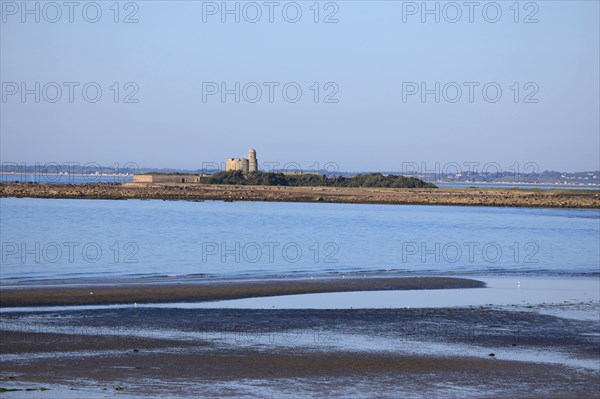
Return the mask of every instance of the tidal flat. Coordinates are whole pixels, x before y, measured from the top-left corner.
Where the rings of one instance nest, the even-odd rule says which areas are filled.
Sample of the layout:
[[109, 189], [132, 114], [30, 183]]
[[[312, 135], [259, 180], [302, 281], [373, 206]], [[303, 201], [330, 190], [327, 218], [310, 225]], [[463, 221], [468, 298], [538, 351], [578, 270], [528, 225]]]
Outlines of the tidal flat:
[[[370, 279], [345, 280], [350, 284], [364, 285], [356, 294], [383, 293], [441, 295], [449, 298], [446, 306], [422, 307], [364, 308], [317, 309], [194, 308], [204, 302], [134, 304], [93, 308], [69, 306], [40, 308], [36, 307], [6, 308], [0, 315], [0, 351], [2, 358], [0, 386], [6, 390], [4, 397], [88, 398], [121, 397], [252, 397], [263, 396], [294, 397], [426, 397], [558, 397], [596, 398], [599, 379], [600, 326], [596, 317], [579, 317], [582, 312], [588, 315], [598, 314], [600, 303], [589, 297], [589, 279], [580, 279], [581, 288], [541, 305], [535, 296], [525, 304], [515, 297], [516, 305], [460, 305], [460, 297], [467, 293], [493, 289], [476, 280], [457, 278], [417, 278], [381, 279], [379, 288], [404, 286], [404, 290], [367, 291]], [[172, 284], [154, 293], [165, 302], [178, 286]], [[535, 294], [541, 287], [525, 279], [522, 290]], [[271, 293], [287, 285], [270, 282]], [[254, 298], [276, 302], [286, 296]], [[575, 295], [577, 303], [566, 304], [562, 299]], [[261, 283], [261, 291], [251, 296], [264, 295], [269, 286]], [[513, 291], [500, 291], [506, 297], [514, 297]], [[71, 305], [82, 303], [71, 295]], [[40, 391], [24, 391], [41, 387], [48, 390]], [[340, 292], [334, 295], [349, 295], [353, 292]], [[328, 282], [334, 288], [338, 280]], [[30, 292], [45, 288], [29, 288]]]
[[[141, 308], [3, 314], [0, 346], [3, 360], [0, 387], [16, 389], [44, 387], [49, 389], [35, 397], [109, 397], [118, 393], [119, 397], [252, 397], [276, 394], [281, 397], [345, 397], [350, 394], [365, 397], [419, 397], [428, 396], [463, 397], [596, 397], [600, 375], [597, 368], [600, 336], [597, 322], [564, 318], [533, 312], [474, 307], [470, 308], [407, 309], [279, 310], [223, 309], [175, 309]], [[4, 397], [23, 397], [25, 391], [5, 392]]]

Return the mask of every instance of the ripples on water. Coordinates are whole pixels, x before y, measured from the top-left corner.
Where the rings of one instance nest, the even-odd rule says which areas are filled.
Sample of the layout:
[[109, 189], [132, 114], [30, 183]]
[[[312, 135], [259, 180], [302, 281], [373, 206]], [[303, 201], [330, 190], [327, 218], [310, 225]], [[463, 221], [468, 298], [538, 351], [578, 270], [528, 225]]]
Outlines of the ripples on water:
[[600, 210], [426, 206], [245, 202], [124, 201], [1, 198], [0, 202], [2, 238], [1, 280], [3, 284], [51, 279], [111, 278], [161, 276], [186, 276], [205, 277], [318, 275], [344, 273], [463, 274], [558, 275], [599, 276]]

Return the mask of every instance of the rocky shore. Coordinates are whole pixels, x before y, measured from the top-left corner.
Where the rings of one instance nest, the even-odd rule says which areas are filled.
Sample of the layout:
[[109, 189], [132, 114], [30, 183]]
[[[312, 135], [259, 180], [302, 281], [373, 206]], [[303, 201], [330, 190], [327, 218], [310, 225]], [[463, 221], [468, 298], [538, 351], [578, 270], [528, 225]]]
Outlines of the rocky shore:
[[64, 184], [15, 183], [0, 183], [0, 197], [62, 198], [79, 199], [150, 199], [201, 201], [205, 200], [246, 201], [315, 202], [339, 203], [395, 204], [450, 205], [479, 206], [528, 207], [563, 208], [600, 208], [600, 195], [598, 191], [588, 190], [554, 190], [477, 188], [469, 189], [448, 188], [426, 189], [358, 188], [258, 186], [212, 185], [186, 184], [124, 183]]

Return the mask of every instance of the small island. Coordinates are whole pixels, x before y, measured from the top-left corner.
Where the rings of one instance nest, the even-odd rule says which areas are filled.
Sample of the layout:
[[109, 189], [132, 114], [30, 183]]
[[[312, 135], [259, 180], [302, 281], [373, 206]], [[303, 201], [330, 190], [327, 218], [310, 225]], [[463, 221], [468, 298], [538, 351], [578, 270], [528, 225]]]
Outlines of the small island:
[[335, 176], [329, 177], [313, 171], [309, 172], [302, 171], [264, 172], [259, 170], [258, 161], [256, 155], [256, 150], [251, 148], [248, 152], [248, 158], [226, 158], [225, 171], [212, 174], [196, 174], [162, 173], [151, 172], [134, 175], [134, 182], [141, 183], [186, 183], [238, 185], [280, 186], [299, 187], [351, 187], [374, 188], [437, 188], [434, 184], [425, 182], [417, 178], [398, 175], [385, 175], [378, 173], [359, 174], [351, 177]]
[[194, 174], [150, 172], [133, 175], [133, 182], [106, 182], [74, 184], [41, 184], [30, 182], [0, 183], [0, 197], [62, 198], [67, 199], [150, 199], [197, 201], [213, 200], [229, 202], [240, 201], [303, 202], [412, 205], [437, 205], [560, 208], [600, 208], [600, 197], [598, 191], [589, 190], [493, 188], [441, 188], [415, 177], [392, 174], [368, 173], [351, 176], [326, 176], [313, 171], [260, 171], [255, 150], [250, 148], [247, 158], [226, 158], [225, 170], [213, 174], [205, 173]]

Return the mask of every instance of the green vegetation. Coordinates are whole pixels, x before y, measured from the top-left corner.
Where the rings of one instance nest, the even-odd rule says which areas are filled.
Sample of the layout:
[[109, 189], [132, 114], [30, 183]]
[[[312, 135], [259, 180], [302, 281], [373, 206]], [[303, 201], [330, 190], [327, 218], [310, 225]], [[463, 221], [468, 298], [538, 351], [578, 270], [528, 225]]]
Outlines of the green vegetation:
[[435, 184], [427, 183], [417, 178], [394, 175], [383, 175], [379, 173], [359, 174], [352, 177], [344, 177], [338, 176], [329, 178], [325, 176], [309, 174], [291, 175], [285, 175], [282, 173], [271, 173], [259, 172], [250, 174], [246, 176], [240, 171], [230, 171], [228, 172], [220, 172], [204, 179], [203, 183], [214, 184], [245, 185], [288, 186], [315, 186], [338, 187], [360, 187], [383, 188], [436, 188]]

